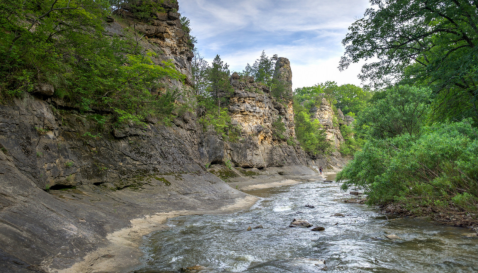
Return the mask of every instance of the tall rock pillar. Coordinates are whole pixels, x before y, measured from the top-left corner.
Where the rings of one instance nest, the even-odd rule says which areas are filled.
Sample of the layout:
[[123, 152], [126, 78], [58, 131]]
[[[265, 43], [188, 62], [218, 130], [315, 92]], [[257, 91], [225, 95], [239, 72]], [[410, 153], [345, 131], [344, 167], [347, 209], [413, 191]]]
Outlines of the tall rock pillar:
[[292, 79], [292, 71], [289, 59], [283, 57], [279, 57], [276, 64], [274, 75], [274, 79], [278, 80], [285, 84], [286, 92], [286, 96], [288, 99], [286, 112], [283, 119], [286, 129], [287, 129], [286, 136], [294, 139], [296, 138], [295, 131], [294, 112], [293, 107], [293, 103], [292, 96], [293, 98]]

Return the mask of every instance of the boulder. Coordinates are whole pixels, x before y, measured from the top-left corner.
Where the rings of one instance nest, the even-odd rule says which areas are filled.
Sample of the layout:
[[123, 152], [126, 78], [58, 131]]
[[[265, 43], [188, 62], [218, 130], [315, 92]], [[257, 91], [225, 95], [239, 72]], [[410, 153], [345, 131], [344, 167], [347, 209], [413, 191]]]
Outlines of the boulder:
[[307, 228], [312, 227], [312, 225], [306, 221], [305, 220], [297, 219], [292, 219], [294, 220], [290, 223], [289, 227], [303, 227]]
[[247, 229], [247, 231], [252, 231], [252, 228], [249, 226]]
[[176, 12], [169, 12], [168, 14], [168, 18], [171, 20], [178, 20], [180, 18], [180, 14]]
[[396, 240], [401, 239], [400, 237], [394, 234], [389, 234], [391, 235], [386, 235], [385, 237], [391, 240]]
[[325, 231], [325, 228], [323, 227], [316, 227], [311, 230], [312, 231]]
[[168, 13], [159, 13], [159, 12], [155, 14], [156, 18], [161, 21], [167, 21], [169, 17]]

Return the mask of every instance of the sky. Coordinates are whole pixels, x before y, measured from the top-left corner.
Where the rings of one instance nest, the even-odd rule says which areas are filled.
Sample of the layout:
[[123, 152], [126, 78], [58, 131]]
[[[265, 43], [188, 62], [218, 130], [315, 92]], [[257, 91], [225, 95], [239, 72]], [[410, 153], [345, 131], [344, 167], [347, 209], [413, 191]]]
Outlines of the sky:
[[338, 71], [339, 61], [344, 52], [344, 48], [341, 42], [347, 33], [348, 27], [355, 21], [361, 18], [369, 4], [368, 0], [179, 0], [180, 7], [179, 12], [191, 20], [192, 34], [198, 41], [196, 48], [210, 63], [217, 53], [228, 63], [232, 71], [243, 71], [247, 63], [253, 64], [264, 49], [268, 57], [276, 54], [280, 57], [286, 57], [291, 61], [294, 89], [299, 87], [310, 86], [327, 81], [335, 81], [339, 84], [349, 84], [362, 85], [357, 76], [363, 63], [354, 64], [344, 71]]

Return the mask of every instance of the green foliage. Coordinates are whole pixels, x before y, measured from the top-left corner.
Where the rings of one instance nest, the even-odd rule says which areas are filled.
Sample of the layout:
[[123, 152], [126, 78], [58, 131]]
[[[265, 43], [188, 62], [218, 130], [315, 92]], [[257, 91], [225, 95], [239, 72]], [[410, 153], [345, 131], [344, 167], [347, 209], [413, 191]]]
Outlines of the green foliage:
[[204, 96], [208, 94], [208, 87], [210, 83], [208, 73], [210, 69], [210, 65], [201, 55], [196, 49], [194, 52], [194, 56], [191, 63], [192, 73], [194, 81], [194, 88], [197, 96], [201, 95]]
[[[27, 92], [33, 92], [38, 84], [48, 84], [54, 87], [56, 96], [65, 100], [68, 104], [86, 112], [98, 109], [119, 113], [118, 109], [140, 121], [147, 115], [168, 115], [173, 107], [170, 99], [166, 99], [151, 92], [162, 87], [159, 79], [166, 78], [184, 80], [185, 76], [176, 70], [172, 62], [159, 62], [155, 54], [142, 49], [129, 30], [124, 38], [105, 36], [103, 26], [105, 17], [109, 14], [111, 5], [139, 4], [139, 1], [119, 1], [115, 4], [107, 1], [85, 0], [67, 1], [61, 0], [31, 1], [5, 0], [0, 5], [0, 86], [1, 92], [8, 97], [20, 97]], [[142, 6], [149, 15], [152, 11], [159, 10], [160, 2], [152, 0], [148, 2], [142, 1]], [[125, 120], [124, 115], [120, 119]]]
[[364, 139], [359, 137], [355, 136], [355, 133], [352, 127], [344, 124], [340, 125], [340, 129], [341, 133], [344, 138], [345, 142], [341, 144], [339, 150], [342, 155], [350, 156], [361, 149], [365, 142]]
[[476, 211], [478, 203], [478, 171], [476, 167], [478, 163], [478, 130], [472, 127], [470, 119], [462, 122], [439, 124], [423, 127], [420, 135], [413, 135], [405, 134], [385, 139], [370, 139], [361, 151], [356, 154], [354, 160], [338, 175], [337, 180], [349, 179], [343, 184], [344, 189], [354, 184], [366, 188], [368, 199], [371, 204], [386, 204], [392, 202], [399, 202], [405, 205], [408, 210], [416, 212], [430, 207], [438, 211], [449, 206], [454, 206], [467, 211]]
[[371, 106], [362, 111], [358, 117], [357, 122], [357, 131], [362, 134], [368, 134], [369, 137], [381, 139], [392, 137], [406, 133], [412, 135], [416, 135], [419, 131], [421, 126], [425, 122], [430, 104], [430, 90], [427, 88], [421, 88], [409, 86], [397, 86], [384, 91], [375, 93], [370, 102]]
[[47, 133], [48, 131], [48, 129], [37, 127], [35, 127], [35, 129], [38, 133], [39, 135], [43, 135]]
[[96, 138], [100, 138], [101, 136], [101, 134], [96, 134], [96, 135], [89, 133], [91, 132], [87, 132], [83, 134], [83, 137], [90, 137], [96, 139]]
[[197, 38], [191, 35], [191, 30], [190, 21], [187, 17], [181, 16], [180, 20], [182, 29], [186, 34], [188, 38], [188, 44], [191, 49], [194, 49], [194, 46], [197, 42]]
[[107, 0], [112, 9], [115, 10], [121, 8], [129, 10], [133, 12], [137, 18], [142, 19], [149, 19], [152, 13], [163, 12], [167, 10], [161, 5], [165, 2], [176, 3], [178, 2], [175, 0]]
[[215, 96], [218, 108], [218, 114], [220, 117], [221, 102], [226, 103], [229, 94], [233, 92], [233, 89], [231, 85], [229, 80], [230, 74], [229, 65], [221, 60], [220, 56], [218, 54], [213, 61], [212, 66], [208, 71], [208, 77], [210, 84], [208, 90], [212, 96]]
[[471, 116], [476, 124], [478, 120], [478, 85], [478, 71], [477, 60], [478, 44], [477, 18], [478, 4], [474, 1], [407, 0], [403, 1], [371, 0], [373, 6], [366, 11], [364, 18], [358, 20], [349, 28], [349, 32], [343, 42], [346, 48], [340, 64], [341, 69], [345, 69], [352, 63], [356, 63], [362, 60], [379, 59], [375, 62], [369, 63], [363, 66], [361, 78], [370, 81], [376, 87], [387, 85], [394, 81], [403, 83], [424, 85], [430, 87], [436, 96], [434, 108], [436, 121], [447, 119], [457, 121]]
[[316, 156], [320, 154], [327, 154], [331, 152], [332, 148], [331, 143], [327, 140], [325, 132], [322, 127], [320, 123], [317, 119], [311, 119], [308, 109], [300, 105], [300, 103], [296, 100], [294, 100], [295, 124], [295, 130], [297, 139], [301, 147], [308, 153], [313, 156]]
[[199, 107], [205, 109], [205, 113], [199, 118], [199, 123], [203, 125], [204, 130], [208, 131], [208, 128], [212, 126], [213, 129], [226, 140], [233, 142], [235, 142], [239, 140], [241, 129], [231, 123], [232, 121], [227, 108], [221, 108], [219, 114], [215, 108], [214, 99], [210, 98], [198, 97], [198, 101]]
[[286, 129], [283, 121], [281, 116], [279, 116], [279, 118], [275, 120], [272, 124], [272, 133], [274, 138], [280, 140], [286, 140], [287, 138], [284, 134], [286, 131]]
[[232, 170], [232, 164], [230, 160], [227, 160], [225, 163], [226, 167], [231, 170]]
[[68, 168], [72, 167], [73, 165], [74, 167], [74, 162], [70, 161], [69, 161], [65, 163], [65, 166]]
[[253, 77], [256, 82], [261, 82], [269, 86], [272, 84], [273, 77], [275, 70], [275, 62], [277, 58], [276, 55], [270, 58], [265, 54], [264, 50], [258, 60], [256, 60], [252, 66], [248, 63], [243, 73], [244, 75]]

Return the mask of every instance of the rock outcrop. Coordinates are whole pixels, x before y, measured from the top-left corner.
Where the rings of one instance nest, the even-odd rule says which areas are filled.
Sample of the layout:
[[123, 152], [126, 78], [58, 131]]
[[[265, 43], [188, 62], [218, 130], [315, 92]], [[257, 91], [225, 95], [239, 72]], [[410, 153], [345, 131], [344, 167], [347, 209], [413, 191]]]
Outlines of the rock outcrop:
[[[245, 77], [240, 77], [235, 73], [231, 78], [231, 84], [234, 89], [234, 93], [230, 98], [229, 109], [233, 123], [242, 129], [242, 139], [237, 143], [228, 143], [226, 156], [237, 166], [254, 168], [277, 167], [287, 165], [302, 165], [306, 164], [306, 157], [303, 151], [287, 144], [287, 140], [295, 142], [295, 131], [293, 105], [291, 101], [280, 101], [272, 96], [269, 87], [261, 83], [255, 83], [253, 78]], [[292, 73], [289, 60], [285, 58], [280, 58], [277, 62], [275, 74], [276, 79], [286, 82], [288, 91], [286, 91], [292, 93]], [[282, 123], [285, 129], [283, 132], [277, 133], [274, 124]]]
[[340, 130], [339, 123], [340, 114], [337, 118], [330, 104], [325, 97], [323, 97], [320, 106], [311, 108], [310, 113], [312, 118], [318, 119], [326, 132], [327, 139], [332, 143], [337, 150], [339, 149], [340, 145], [344, 140]]

